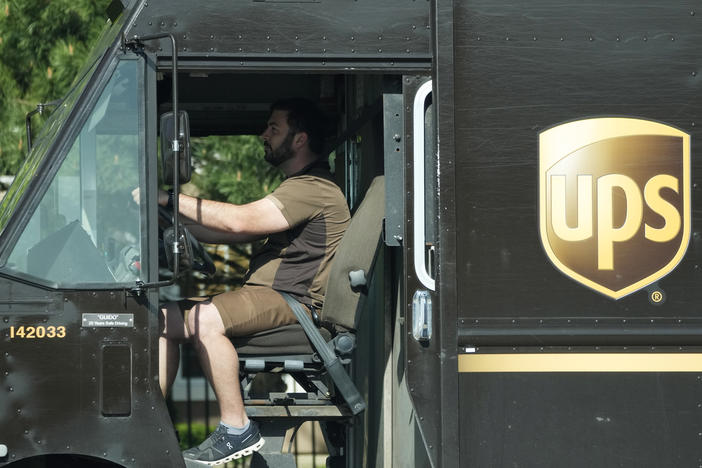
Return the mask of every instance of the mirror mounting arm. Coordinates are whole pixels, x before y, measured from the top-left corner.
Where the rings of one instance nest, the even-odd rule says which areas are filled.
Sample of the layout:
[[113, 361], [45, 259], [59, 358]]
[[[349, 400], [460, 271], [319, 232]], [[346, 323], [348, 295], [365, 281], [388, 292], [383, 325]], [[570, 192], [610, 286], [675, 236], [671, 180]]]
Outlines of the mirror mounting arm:
[[25, 119], [26, 128], [27, 146], [27, 154], [31, 153], [32, 145], [32, 131], [31, 120], [34, 114], [38, 114], [42, 115], [47, 107], [52, 107], [56, 106], [60, 104], [61, 100], [57, 100], [46, 103], [38, 103], [35, 109], [27, 113]]
[[[133, 36], [131, 40], [127, 40], [125, 35], [122, 36], [122, 49], [131, 48], [129, 49], [142, 48], [145, 41], [161, 39], [170, 39], [172, 50], [172, 92], [173, 110], [175, 118], [173, 120], [174, 132], [173, 149], [175, 161], [178, 161], [183, 146], [178, 139], [180, 134], [179, 130], [178, 89], [178, 61], [177, 63], [178, 52], [176, 40], [174, 35], [170, 33], [160, 33], [151, 35]], [[173, 225], [176, 229], [176, 233], [171, 247], [174, 255], [173, 270], [173, 275], [172, 279], [162, 282], [137, 284], [135, 289], [142, 290], [146, 288], [172, 285], [178, 276], [179, 272], [180, 255], [183, 251], [183, 247], [179, 241], [181, 234], [179, 220], [179, 174], [180, 164], [173, 164], [173, 190], [174, 194], [173, 203]]]

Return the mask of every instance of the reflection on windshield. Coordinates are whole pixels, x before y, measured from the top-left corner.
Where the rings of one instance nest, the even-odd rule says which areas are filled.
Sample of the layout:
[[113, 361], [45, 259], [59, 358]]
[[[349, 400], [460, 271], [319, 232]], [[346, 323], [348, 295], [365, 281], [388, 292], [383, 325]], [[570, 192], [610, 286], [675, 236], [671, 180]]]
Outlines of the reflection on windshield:
[[118, 284], [131, 284], [146, 276], [141, 263], [141, 218], [140, 207], [133, 203], [131, 192], [139, 186], [141, 148], [139, 127], [142, 105], [139, 97], [138, 60], [121, 60], [63, 161], [56, 175], [11, 252], [6, 265], [9, 274], [21, 273], [46, 284], [69, 288], [76, 288], [86, 285], [113, 287]]
[[85, 62], [70, 91], [53, 111], [34, 140], [32, 149], [25, 162], [15, 176], [15, 180], [0, 204], [0, 232], [3, 231], [10, 217], [41, 163], [46, 157], [49, 146], [56, 140], [68, 117], [73, 109], [78, 98], [83, 92], [87, 84], [94, 73], [101, 58], [117, 37], [123, 26], [127, 15], [122, 14], [114, 24], [108, 21], [101, 33], [99, 38]]

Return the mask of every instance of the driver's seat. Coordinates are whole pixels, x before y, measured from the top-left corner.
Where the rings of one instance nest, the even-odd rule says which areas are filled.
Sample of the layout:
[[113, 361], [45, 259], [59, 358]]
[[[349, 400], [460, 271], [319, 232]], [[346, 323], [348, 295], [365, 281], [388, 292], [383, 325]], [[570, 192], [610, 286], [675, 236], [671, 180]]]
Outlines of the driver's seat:
[[[380, 244], [384, 211], [384, 176], [378, 176], [372, 182], [362, 202], [354, 214], [335, 256], [328, 281], [324, 305], [318, 321], [307, 329], [298, 323], [281, 327], [232, 340], [239, 355], [243, 398], [250, 417], [266, 421], [261, 426], [266, 443], [261, 453], [268, 462], [280, 453], [286, 430], [298, 426], [307, 420], [334, 421], [347, 420], [365, 409], [365, 402], [342, 365], [349, 365], [352, 359], [357, 325], [371, 281], [374, 261]], [[269, 393], [263, 397], [251, 394], [249, 382], [260, 372], [278, 372], [290, 374], [308, 393]], [[324, 434], [331, 456], [343, 445], [343, 435], [339, 435], [339, 426]], [[335, 362], [330, 364], [329, 359], [322, 359], [325, 354], [334, 358]], [[318, 349], [322, 342], [329, 350]]]

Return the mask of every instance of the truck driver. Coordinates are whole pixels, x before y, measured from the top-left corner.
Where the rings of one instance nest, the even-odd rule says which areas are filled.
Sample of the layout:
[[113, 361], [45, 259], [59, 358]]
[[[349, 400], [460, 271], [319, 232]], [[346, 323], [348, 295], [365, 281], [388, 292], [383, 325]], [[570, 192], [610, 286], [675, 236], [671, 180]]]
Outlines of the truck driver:
[[[266, 128], [262, 135], [266, 161], [282, 171], [286, 178], [277, 189], [260, 200], [241, 205], [201, 199], [180, 193], [178, 201], [179, 212], [189, 220], [191, 232], [201, 241], [211, 243], [247, 242], [266, 237], [265, 245], [252, 257], [243, 288], [211, 297], [190, 299], [166, 304], [162, 307], [162, 325], [159, 343], [159, 375], [161, 390], [166, 395], [174, 381], [179, 363], [179, 342], [192, 340], [206, 377], [214, 389], [220, 409], [221, 421], [217, 429], [200, 445], [183, 452], [186, 459], [214, 464], [224, 463], [259, 450], [264, 443], [256, 423], [247, 418], [240, 389], [237, 352], [229, 338], [246, 335], [296, 322], [295, 314], [278, 291], [287, 292], [304, 305], [308, 312], [322, 307], [331, 261], [350, 220], [350, 215], [344, 196], [332, 179], [327, 162], [320, 156], [323, 151], [324, 123], [322, 115], [312, 102], [302, 99], [288, 99], [273, 103]], [[160, 205], [172, 204], [172, 194], [160, 190], [158, 201]]]

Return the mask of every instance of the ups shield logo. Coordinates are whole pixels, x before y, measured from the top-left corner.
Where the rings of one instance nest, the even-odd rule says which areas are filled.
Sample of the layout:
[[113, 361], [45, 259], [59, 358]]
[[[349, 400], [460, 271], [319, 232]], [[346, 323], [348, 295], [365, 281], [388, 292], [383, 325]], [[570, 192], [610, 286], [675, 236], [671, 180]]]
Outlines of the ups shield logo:
[[685, 254], [690, 236], [690, 136], [682, 131], [657, 122], [627, 118], [595, 118], [567, 123], [544, 131], [540, 135], [539, 173], [540, 177], [540, 237], [547, 255], [557, 268], [571, 278], [607, 296], [618, 299], [657, 281], [675, 268]]

